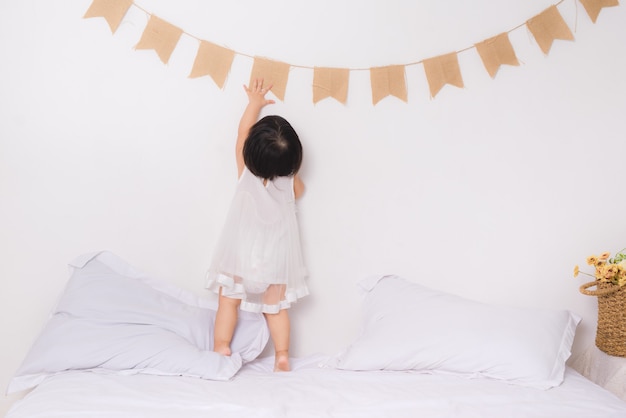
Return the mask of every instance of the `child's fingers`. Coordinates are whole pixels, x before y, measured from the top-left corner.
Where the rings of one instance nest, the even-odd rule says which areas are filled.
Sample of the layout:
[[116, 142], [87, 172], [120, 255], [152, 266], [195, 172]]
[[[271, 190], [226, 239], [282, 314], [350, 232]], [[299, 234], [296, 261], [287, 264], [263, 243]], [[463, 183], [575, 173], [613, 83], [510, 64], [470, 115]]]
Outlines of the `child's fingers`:
[[[248, 95], [253, 94], [259, 94], [263, 99], [265, 95], [273, 88], [273, 83], [271, 83], [267, 86], [264, 86], [264, 81], [262, 78], [258, 79], [258, 78], [251, 81], [250, 86], [244, 84], [243, 87], [245, 91]], [[270, 99], [266, 99], [264, 104], [273, 104], [276, 102]]]
[[[270, 83], [267, 87], [265, 87], [261, 85], [261, 88], [259, 89], [259, 93], [264, 96], [272, 89], [273, 85], [273, 84]], [[273, 101], [270, 102], [269, 99], [267, 103], [273, 103]]]

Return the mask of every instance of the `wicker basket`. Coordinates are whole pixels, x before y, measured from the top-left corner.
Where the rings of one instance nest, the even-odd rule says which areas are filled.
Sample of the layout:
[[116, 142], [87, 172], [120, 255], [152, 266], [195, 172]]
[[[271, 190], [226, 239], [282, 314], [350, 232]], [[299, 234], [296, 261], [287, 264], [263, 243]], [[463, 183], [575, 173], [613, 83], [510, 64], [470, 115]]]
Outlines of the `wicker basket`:
[[[581, 285], [580, 292], [586, 295], [597, 296], [598, 300], [598, 317], [596, 337], [596, 346], [604, 352], [610, 355], [622, 357], [626, 357], [626, 286], [618, 286], [610, 283], [606, 283], [595, 281]], [[596, 290], [590, 290], [588, 289], [596, 285]]]

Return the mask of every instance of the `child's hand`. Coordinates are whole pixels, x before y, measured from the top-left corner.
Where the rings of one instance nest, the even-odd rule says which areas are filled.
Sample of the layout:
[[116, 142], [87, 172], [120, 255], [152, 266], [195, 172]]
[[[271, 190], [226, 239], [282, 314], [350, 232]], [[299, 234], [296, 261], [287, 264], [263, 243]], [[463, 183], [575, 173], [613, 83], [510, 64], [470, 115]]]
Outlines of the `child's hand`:
[[244, 85], [244, 89], [248, 96], [249, 102], [251, 105], [255, 105], [261, 108], [269, 104], [273, 104], [276, 102], [270, 99], [266, 99], [265, 94], [274, 86], [271, 84], [265, 88], [263, 79], [255, 79], [250, 87]]

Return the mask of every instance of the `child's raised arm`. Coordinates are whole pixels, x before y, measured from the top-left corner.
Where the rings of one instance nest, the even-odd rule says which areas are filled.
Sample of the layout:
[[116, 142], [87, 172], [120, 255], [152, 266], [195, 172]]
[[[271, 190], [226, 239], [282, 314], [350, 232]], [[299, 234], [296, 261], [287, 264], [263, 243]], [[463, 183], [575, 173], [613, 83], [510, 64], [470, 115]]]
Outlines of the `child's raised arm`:
[[243, 151], [244, 145], [249, 133], [250, 128], [257, 122], [261, 109], [266, 105], [275, 103], [275, 100], [265, 99], [265, 95], [272, 87], [271, 83], [268, 87], [263, 87], [263, 79], [256, 79], [249, 87], [244, 85], [244, 89], [248, 96], [249, 102], [242, 115], [239, 125], [236, 146], [236, 159], [238, 171], [238, 177], [240, 177], [243, 171], [244, 165]]

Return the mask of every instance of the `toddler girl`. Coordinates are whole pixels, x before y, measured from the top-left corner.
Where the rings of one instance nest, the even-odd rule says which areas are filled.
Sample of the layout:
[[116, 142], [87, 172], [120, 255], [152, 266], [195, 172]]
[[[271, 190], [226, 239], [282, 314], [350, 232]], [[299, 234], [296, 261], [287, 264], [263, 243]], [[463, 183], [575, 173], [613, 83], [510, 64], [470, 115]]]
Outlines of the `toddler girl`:
[[235, 194], [209, 269], [207, 287], [220, 295], [214, 330], [214, 351], [229, 356], [231, 352], [230, 346], [238, 316], [238, 309], [255, 312], [264, 312], [275, 349], [275, 371], [286, 371], [290, 369], [288, 352], [289, 348], [290, 324], [287, 310], [291, 303], [308, 294], [296, 214], [295, 200], [303, 193], [304, 185], [297, 174], [302, 160], [302, 147], [297, 134], [290, 124], [280, 116], [267, 116], [257, 121], [262, 107], [275, 102], [264, 97], [272, 86], [264, 88], [262, 80], [256, 80], [249, 86], [244, 86], [249, 102], [240, 120], [236, 145], [236, 159], [239, 178]]

